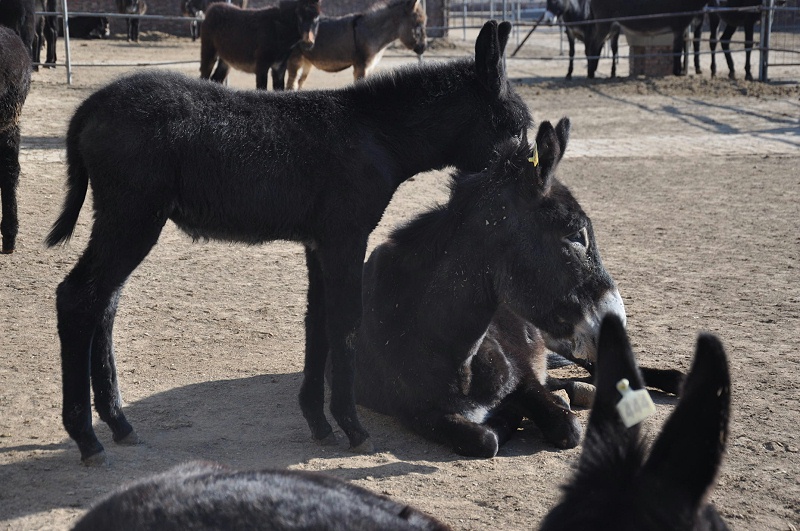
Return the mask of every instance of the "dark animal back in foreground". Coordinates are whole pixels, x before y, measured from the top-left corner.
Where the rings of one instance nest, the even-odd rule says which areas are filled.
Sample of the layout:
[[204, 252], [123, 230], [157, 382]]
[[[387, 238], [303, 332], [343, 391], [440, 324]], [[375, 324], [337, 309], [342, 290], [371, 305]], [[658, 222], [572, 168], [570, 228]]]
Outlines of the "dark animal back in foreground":
[[449, 527], [413, 508], [346, 482], [320, 474], [298, 471], [267, 471], [237, 472], [212, 463], [195, 462], [181, 465], [164, 473], [122, 488], [100, 502], [76, 524], [72, 531], [145, 531], [149, 530], [170, 531], [223, 531], [247, 529], [280, 530], [337, 530], [346, 531], [370, 530], [447, 531]]
[[603, 322], [598, 349], [597, 390], [577, 471], [571, 482], [564, 489], [564, 498], [543, 521], [542, 531], [593, 529], [676, 531], [726, 530], [727, 526], [706, 499], [716, 480], [727, 440], [730, 402], [730, 380], [726, 355], [718, 338], [703, 333], [698, 339], [695, 358], [678, 403], [648, 453], [640, 435], [640, 423], [626, 429], [616, 408], [621, 396], [616, 386], [625, 377], [633, 389], [643, 389], [644, 385], [623, 326], [615, 317], [609, 316]]

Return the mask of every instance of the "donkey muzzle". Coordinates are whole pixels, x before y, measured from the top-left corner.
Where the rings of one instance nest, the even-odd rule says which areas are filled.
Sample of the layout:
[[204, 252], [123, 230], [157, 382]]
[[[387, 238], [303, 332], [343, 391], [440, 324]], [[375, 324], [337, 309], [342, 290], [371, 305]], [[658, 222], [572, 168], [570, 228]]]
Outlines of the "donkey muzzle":
[[597, 347], [601, 323], [606, 314], [612, 313], [618, 315], [624, 326], [626, 322], [626, 316], [624, 303], [617, 289], [615, 288], [606, 292], [593, 306], [590, 310], [585, 313], [582, 321], [577, 324], [571, 338], [557, 339], [550, 337], [546, 332], [542, 332], [546, 347], [550, 350], [568, 359], [575, 359], [595, 363], [597, 358]]

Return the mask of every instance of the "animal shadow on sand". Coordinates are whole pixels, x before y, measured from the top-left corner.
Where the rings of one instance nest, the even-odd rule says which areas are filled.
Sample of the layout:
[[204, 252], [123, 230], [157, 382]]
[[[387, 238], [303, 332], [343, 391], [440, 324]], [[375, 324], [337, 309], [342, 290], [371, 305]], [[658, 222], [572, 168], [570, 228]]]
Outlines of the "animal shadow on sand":
[[[7, 503], [3, 509], [3, 519], [11, 520], [32, 514], [70, 507], [86, 508], [101, 495], [123, 484], [166, 471], [177, 463], [200, 459], [214, 461], [243, 470], [284, 469], [314, 459], [335, 459], [353, 457], [344, 447], [319, 445], [311, 437], [297, 405], [296, 388], [303, 375], [299, 373], [267, 374], [244, 378], [204, 382], [177, 387], [127, 404], [131, 418], [149, 424], [142, 434], [143, 444], [110, 452], [108, 466], [103, 468], [75, 467], [76, 457], [71, 439], [65, 438], [59, 442], [0, 447], [0, 454], [29, 454], [29, 457], [0, 466], [0, 477], [5, 483], [16, 485], [15, 494], [26, 503]], [[397, 424], [361, 408], [365, 422], [376, 431], [375, 441], [379, 451], [397, 446], [404, 449], [396, 461], [368, 466], [331, 467], [324, 474], [349, 481], [370, 476], [376, 478], [403, 476], [411, 473], [427, 475], [437, 470], [427, 462], [444, 462], [452, 458], [444, 449], [438, 450], [421, 438], [406, 432]], [[100, 431], [100, 440], [111, 447], [111, 434]], [[40, 489], [41, 484], [65, 484], [63, 489]]]

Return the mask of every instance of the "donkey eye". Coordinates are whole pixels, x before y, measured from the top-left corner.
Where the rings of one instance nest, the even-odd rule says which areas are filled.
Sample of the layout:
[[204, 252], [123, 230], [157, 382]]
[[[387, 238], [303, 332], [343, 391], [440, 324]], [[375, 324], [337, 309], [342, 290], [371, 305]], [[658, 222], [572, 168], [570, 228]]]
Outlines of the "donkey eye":
[[569, 235], [564, 238], [565, 241], [571, 244], [576, 244], [581, 246], [584, 248], [588, 248], [589, 244], [587, 228], [583, 227], [578, 231]]

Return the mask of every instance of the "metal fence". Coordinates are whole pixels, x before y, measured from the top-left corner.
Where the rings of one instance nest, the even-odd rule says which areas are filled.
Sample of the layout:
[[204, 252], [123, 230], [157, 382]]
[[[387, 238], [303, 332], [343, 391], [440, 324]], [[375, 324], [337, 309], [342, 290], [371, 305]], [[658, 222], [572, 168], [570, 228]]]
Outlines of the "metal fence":
[[[548, 49], [521, 54], [515, 60], [526, 61], [547, 60], [566, 61], [563, 34], [564, 23], [558, 21], [551, 21], [545, 16], [546, 8], [544, 0], [464, 0], [460, 2], [450, 2], [445, 18], [447, 26], [428, 29], [439, 30], [451, 40], [459, 39], [472, 40], [475, 32], [489, 19], [508, 20], [515, 24], [508, 50], [513, 44], [514, 55], [523, 47], [534, 47], [540, 35], [558, 38], [558, 52]], [[756, 36], [753, 52], [759, 57], [753, 61], [759, 65], [759, 80], [800, 82], [800, 9], [797, 4], [799, 0], [789, 0], [784, 6], [774, 6], [775, 0], [764, 0], [764, 6], [755, 9], [761, 10], [760, 38]], [[113, 13], [69, 13], [67, 0], [61, 0], [61, 12], [38, 14], [63, 16], [64, 26], [65, 63], [55, 65], [66, 67], [68, 84], [72, 84], [72, 68], [78, 66], [138, 66], [183, 64], [197, 61], [182, 61], [149, 63], [145, 62], [95, 65], [91, 63], [73, 63], [71, 59], [68, 16], [88, 16], [114, 18], [136, 18], [154, 20], [169, 20], [190, 21], [185, 17], [154, 15], [133, 15]], [[731, 41], [731, 51], [736, 54], [744, 54], [744, 39], [740, 37]], [[627, 51], [630, 58], [642, 56], [632, 56], [621, 40], [620, 55]], [[710, 54], [707, 37], [703, 45], [703, 54]], [[585, 61], [585, 56], [576, 54], [576, 61]], [[702, 17], [709, 9], [693, 13]], [[608, 50], [604, 50], [603, 55], [608, 56]]]

